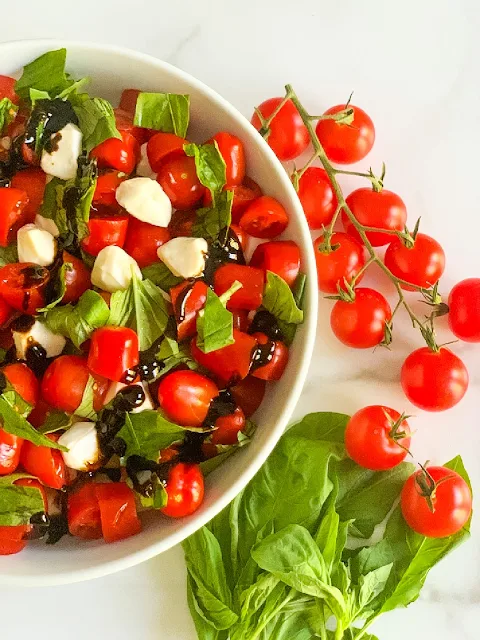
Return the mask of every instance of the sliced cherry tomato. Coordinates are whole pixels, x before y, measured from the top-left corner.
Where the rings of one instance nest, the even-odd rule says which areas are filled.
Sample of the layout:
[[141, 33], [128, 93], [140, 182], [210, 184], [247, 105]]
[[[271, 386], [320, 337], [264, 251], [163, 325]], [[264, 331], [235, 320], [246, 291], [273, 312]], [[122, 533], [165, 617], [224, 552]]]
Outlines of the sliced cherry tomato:
[[192, 227], [197, 217], [195, 210], [189, 210], [187, 211], [177, 211], [173, 212], [168, 228], [168, 230], [172, 238], [177, 237], [190, 237], [192, 234]]
[[77, 490], [68, 494], [67, 509], [68, 526], [70, 534], [80, 538], [90, 540], [102, 538], [102, 528], [99, 503], [96, 494], [95, 485], [91, 483], [87, 483]]
[[205, 305], [207, 292], [207, 285], [202, 281], [185, 281], [170, 289], [171, 300], [177, 324], [177, 337], [180, 342], [196, 334], [196, 321], [198, 313]]
[[[25, 439], [21, 450], [20, 459], [21, 464], [27, 472], [33, 475], [37, 478], [45, 485], [55, 489], [59, 489], [63, 488], [67, 481], [65, 464], [60, 450], [54, 449], [44, 446], [37, 446]], [[58, 434], [48, 434], [46, 437], [54, 441], [58, 440]]]
[[15, 235], [16, 231], [28, 221], [27, 209], [29, 202], [28, 195], [24, 190], [11, 187], [0, 187], [0, 246], [6, 248]]
[[148, 129], [134, 125], [133, 120], [134, 114], [121, 108], [114, 109], [116, 125], [118, 130], [123, 136], [124, 132], [132, 136], [138, 143], [140, 145], [146, 144], [153, 132]]
[[230, 186], [239, 185], [242, 183], [245, 176], [245, 153], [242, 141], [234, 135], [227, 132], [217, 132], [208, 143], [216, 141], [217, 145], [226, 165], [226, 184]]
[[15, 92], [15, 86], [16, 80], [10, 76], [0, 75], [0, 99], [6, 98], [15, 104], [19, 104], [19, 98]]
[[124, 89], [122, 92], [119, 105], [119, 109], [120, 109], [132, 115], [132, 118], [135, 113], [137, 100], [140, 90], [136, 89]]
[[99, 507], [102, 531], [105, 542], [110, 543], [124, 539], [134, 535], [141, 531], [141, 523], [137, 514], [134, 492], [124, 483], [98, 483], [94, 485]]
[[350, 419], [345, 430], [345, 444], [348, 455], [359, 465], [370, 470], [379, 471], [393, 468], [405, 459], [411, 442], [409, 426], [407, 420], [399, 420], [402, 416], [395, 410], [385, 406], [373, 405], [360, 409]]
[[446, 467], [431, 466], [423, 470], [416, 471], [406, 482], [402, 490], [401, 499], [401, 505], [402, 513], [408, 525], [416, 532], [421, 535], [434, 538], [441, 538], [453, 535], [462, 529], [469, 519], [472, 511], [472, 496], [470, 488], [463, 478], [456, 472]]
[[372, 289], [366, 288], [356, 288], [354, 302], [348, 302], [338, 300], [331, 311], [331, 327], [336, 337], [347, 346], [355, 348], [371, 348], [381, 343], [385, 335], [385, 325], [391, 318], [391, 311], [390, 306], [382, 294]]
[[[300, 115], [297, 109], [291, 100], [287, 100], [275, 116], [269, 126], [270, 133], [267, 139], [269, 145], [280, 160], [284, 161], [293, 160], [306, 150], [310, 142], [308, 131], [302, 120]], [[279, 97], [267, 100], [259, 105], [258, 110], [266, 120], [277, 108], [284, 99]], [[251, 121], [254, 127], [258, 130], [262, 129], [262, 124], [258, 115], [255, 112]]]
[[455, 285], [450, 294], [448, 303], [450, 311], [448, 317], [449, 325], [451, 330], [457, 338], [469, 342], [480, 342], [480, 278], [470, 278], [462, 281]]
[[120, 131], [121, 139], [117, 138], [111, 138], [106, 140], [92, 150], [90, 156], [97, 159], [99, 168], [112, 168], [130, 175], [135, 168], [140, 154], [140, 150], [138, 141], [132, 134], [127, 131]]
[[[233, 192], [232, 211], [232, 219], [233, 223], [238, 223], [242, 215], [248, 207], [251, 204], [258, 198], [263, 195], [261, 190], [257, 183], [248, 177], [245, 177], [243, 183], [238, 185], [226, 185], [223, 190], [228, 190]], [[203, 207], [209, 207], [212, 205], [212, 198], [210, 190], [206, 190], [203, 197]]]
[[[443, 273], [445, 268], [445, 255], [443, 249], [437, 241], [423, 233], [417, 233], [413, 247], [409, 248], [397, 237], [393, 240], [386, 251], [384, 260], [385, 264], [396, 277], [420, 287], [428, 288], [436, 284]], [[405, 290], [415, 290], [415, 288], [400, 283]]]
[[244, 332], [248, 332], [249, 325], [248, 310], [242, 309], [238, 310], [234, 310], [232, 313], [233, 317], [233, 328], [237, 329]]
[[162, 163], [158, 173], [157, 180], [166, 193], [175, 209], [186, 210], [190, 209], [200, 202], [204, 193], [205, 187], [200, 182], [197, 176], [195, 163], [195, 159], [192, 157], [174, 155], [165, 159]]
[[443, 347], [436, 352], [426, 347], [413, 351], [406, 359], [401, 370], [401, 381], [404, 392], [412, 404], [426, 411], [443, 411], [456, 405], [464, 396], [468, 387], [469, 378], [467, 369], [461, 360], [447, 348]]
[[167, 506], [162, 509], [162, 513], [170, 517], [177, 518], [188, 516], [195, 512], [200, 506], [203, 500], [204, 492], [204, 481], [202, 472], [199, 466], [195, 464], [178, 463], [170, 469], [167, 480], [166, 487], [168, 498]]
[[135, 368], [139, 362], [139, 349], [138, 336], [132, 329], [125, 327], [106, 326], [96, 330], [92, 334], [88, 358], [88, 367], [93, 373], [113, 381], [121, 382], [126, 371]]
[[269, 196], [261, 196], [255, 200], [249, 206], [242, 215], [239, 222], [240, 227], [247, 233], [255, 238], [266, 239], [271, 239], [275, 238], [285, 231], [288, 225], [288, 217], [287, 213], [281, 204], [276, 200]]
[[154, 173], [158, 173], [164, 161], [173, 157], [185, 157], [184, 146], [188, 141], [172, 133], [159, 132], [152, 136], [148, 142], [147, 147], [147, 155], [149, 163]]
[[123, 249], [136, 261], [141, 269], [159, 260], [157, 253], [158, 248], [171, 239], [171, 235], [167, 228], [156, 226], [139, 220], [131, 216], [128, 225], [128, 232]]
[[230, 235], [237, 239], [244, 254], [247, 252], [249, 243], [249, 236], [239, 226], [235, 224], [231, 224], [229, 229]]
[[250, 370], [255, 349], [257, 344], [256, 339], [252, 336], [234, 329], [233, 332], [234, 343], [220, 349], [206, 354], [197, 347], [195, 339], [192, 341], [191, 348], [192, 357], [201, 365], [213, 373], [222, 383], [229, 384], [235, 384], [247, 376]]
[[115, 195], [117, 187], [128, 177], [120, 171], [110, 170], [98, 176], [92, 203], [107, 206], [112, 206], [116, 205], [116, 199]]
[[[256, 339], [258, 344], [257, 351], [251, 373], [254, 377], [266, 380], [279, 380], [282, 376], [288, 362], [289, 352], [288, 348], [283, 342], [272, 340], [259, 331], [251, 335]], [[256, 366], [258, 361], [261, 366]]]
[[32, 370], [25, 363], [14, 363], [6, 365], [6, 366], [1, 370], [15, 391], [30, 405], [34, 407], [38, 401], [40, 394], [40, 389], [38, 380]]
[[90, 272], [82, 260], [63, 250], [63, 263], [69, 263], [70, 267], [65, 274], [65, 279], [66, 289], [62, 301], [64, 304], [75, 302], [79, 299], [84, 292], [91, 287]]
[[325, 170], [319, 167], [308, 167], [299, 180], [298, 196], [300, 200], [310, 229], [314, 230], [321, 229], [330, 223], [337, 208], [337, 199], [332, 188], [331, 183]]
[[114, 214], [110, 215], [106, 214], [96, 217], [90, 217], [88, 224], [89, 234], [81, 243], [82, 248], [90, 254], [96, 256], [104, 247], [113, 245], [123, 247], [126, 239], [129, 222], [129, 216], [125, 215]]
[[259, 268], [265, 271], [270, 271], [278, 275], [284, 279], [290, 287], [293, 285], [298, 275], [300, 267], [300, 251], [298, 245], [293, 241], [272, 241], [258, 245], [254, 252], [250, 261], [250, 266]]
[[220, 416], [215, 423], [215, 430], [211, 436], [211, 440], [212, 444], [232, 445], [238, 443], [238, 433], [244, 430], [246, 422], [245, 415], [243, 411], [240, 407], [236, 407], [234, 412], [225, 416]]
[[166, 375], [161, 380], [158, 390], [158, 400], [161, 407], [169, 419], [182, 426], [199, 427], [206, 418], [212, 399], [218, 396], [219, 390], [215, 383], [207, 377], [190, 370], [179, 370]]
[[251, 417], [260, 406], [264, 398], [266, 386], [266, 381], [254, 377], [249, 375], [230, 388], [230, 390], [235, 400], [244, 412], [247, 418]]
[[18, 553], [24, 549], [28, 542], [24, 538], [28, 530], [28, 525], [18, 525], [16, 526], [0, 526], [0, 556], [11, 555]]
[[19, 465], [22, 446], [24, 441], [23, 439], [15, 435], [11, 434], [0, 428], [0, 476], [9, 474], [14, 472]]
[[[327, 293], [338, 293], [338, 286], [345, 290], [345, 280], [349, 283], [353, 280], [365, 265], [364, 249], [362, 245], [349, 235], [341, 232], [335, 232], [331, 238], [331, 251], [326, 251], [323, 249], [324, 241], [324, 236], [319, 236], [314, 242], [314, 250], [316, 262], [318, 279], [318, 284], [320, 291]], [[363, 277], [363, 272], [357, 279], [358, 284]]]
[[15, 309], [12, 308], [4, 299], [0, 297], [0, 327], [3, 327], [8, 324], [10, 320], [11, 320], [15, 313]]
[[45, 268], [32, 263], [12, 263], [0, 268], [0, 296], [13, 308], [17, 310], [30, 315], [35, 313], [37, 309], [45, 306], [45, 288], [50, 278], [50, 272]]
[[46, 183], [46, 175], [44, 171], [39, 168], [29, 168], [18, 171], [12, 178], [11, 183], [12, 187], [24, 191], [27, 195], [28, 199], [28, 203], [24, 210], [25, 222], [34, 222], [35, 216], [39, 211], [43, 200]]
[[356, 106], [343, 104], [332, 107], [326, 111], [324, 115], [334, 115], [348, 108], [352, 108], [354, 112], [353, 120], [349, 125], [332, 119], [319, 120], [316, 127], [316, 133], [328, 157], [332, 162], [340, 164], [350, 164], [360, 161], [369, 153], [373, 146], [375, 138], [375, 131], [373, 123], [369, 116], [363, 110]]
[[89, 371], [86, 358], [74, 355], [63, 355], [55, 359], [48, 367], [44, 375], [41, 386], [42, 394], [44, 399], [48, 404], [56, 409], [72, 413], [79, 407], [88, 381]]
[[248, 266], [230, 263], [221, 266], [214, 274], [214, 289], [216, 294], [220, 296], [224, 293], [237, 281], [243, 286], [231, 296], [227, 303], [227, 309], [240, 309], [255, 310], [262, 304], [265, 275], [263, 270]]

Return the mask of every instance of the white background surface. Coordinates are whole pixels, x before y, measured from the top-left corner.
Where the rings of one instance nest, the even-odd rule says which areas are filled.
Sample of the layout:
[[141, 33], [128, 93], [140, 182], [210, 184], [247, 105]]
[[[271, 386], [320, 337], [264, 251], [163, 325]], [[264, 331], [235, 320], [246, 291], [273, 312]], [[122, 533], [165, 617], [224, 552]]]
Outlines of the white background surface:
[[[125, 5], [104, 0], [75, 2], [26, 0], [3, 7], [1, 40], [43, 37], [71, 38], [119, 44], [147, 52], [183, 68], [216, 89], [249, 117], [253, 105], [272, 95], [281, 95], [285, 83], [290, 81], [313, 113], [343, 101], [355, 89], [354, 102], [367, 110], [376, 123], [377, 142], [368, 162], [377, 168], [383, 158], [387, 163], [387, 187], [399, 193], [407, 204], [411, 222], [421, 215], [423, 230], [435, 236], [445, 247], [448, 261], [443, 291], [462, 278], [480, 274], [478, 180], [478, 150], [480, 146], [480, 40], [480, 4], [475, 0], [344, 0], [340, 3], [323, 0], [244, 0], [240, 3], [223, 0], [144, 1]], [[195, 640], [195, 635], [186, 606], [183, 561], [179, 548], [136, 568], [95, 582], [44, 589], [0, 589], [1, 637], [34, 637], [40, 640], [60, 637], [81, 640], [88, 636], [119, 640]], [[421, 341], [405, 322], [397, 322], [397, 339], [392, 352], [356, 353], [336, 345], [328, 332], [329, 301], [321, 304], [317, 345], [309, 379], [296, 416], [315, 410], [331, 409], [349, 412], [376, 401], [410, 412], [398, 386], [399, 364]], [[480, 529], [474, 525], [472, 540], [432, 572], [419, 602], [406, 610], [387, 615], [374, 629], [381, 640], [476, 640], [480, 623]], [[453, 346], [470, 368], [471, 386], [465, 400], [453, 410], [438, 416], [418, 412], [416, 451], [420, 458], [442, 462], [459, 452], [463, 455], [475, 486], [480, 491], [480, 424], [478, 406], [480, 387], [480, 347]]]

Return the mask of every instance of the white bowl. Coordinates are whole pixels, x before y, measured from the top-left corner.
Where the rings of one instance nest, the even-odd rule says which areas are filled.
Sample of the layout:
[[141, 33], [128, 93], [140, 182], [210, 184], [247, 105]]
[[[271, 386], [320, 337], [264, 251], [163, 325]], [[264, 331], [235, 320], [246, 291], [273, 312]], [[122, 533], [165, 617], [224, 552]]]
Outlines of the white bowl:
[[100, 95], [117, 104], [123, 88], [135, 87], [143, 90], [188, 93], [191, 97], [191, 128], [188, 136], [201, 142], [220, 130], [227, 130], [239, 136], [246, 145], [248, 173], [266, 192], [279, 200], [290, 214], [290, 224], [283, 237], [293, 239], [301, 246], [303, 271], [308, 275], [305, 309], [305, 321], [297, 333], [286, 372], [280, 381], [270, 385], [265, 400], [255, 417], [258, 428], [251, 444], [243, 449], [207, 478], [204, 505], [192, 516], [181, 520], [168, 519], [157, 513], [149, 517], [141, 534], [110, 546], [100, 542], [84, 542], [66, 536], [58, 545], [48, 546], [43, 543], [30, 543], [22, 553], [14, 556], [0, 557], [0, 584], [32, 585], [49, 585], [79, 581], [101, 576], [136, 565], [176, 545], [210, 520], [233, 499], [261, 467], [286, 427], [299, 396], [306, 377], [315, 337], [317, 310], [317, 289], [315, 265], [310, 235], [299, 201], [284, 169], [269, 147], [245, 118], [223, 98], [200, 82], [177, 68], [147, 55], [116, 47], [65, 41], [36, 40], [0, 44], [0, 74], [13, 74], [27, 63], [48, 50], [67, 47], [67, 68], [76, 77], [90, 76], [93, 81], [88, 89], [92, 95]]

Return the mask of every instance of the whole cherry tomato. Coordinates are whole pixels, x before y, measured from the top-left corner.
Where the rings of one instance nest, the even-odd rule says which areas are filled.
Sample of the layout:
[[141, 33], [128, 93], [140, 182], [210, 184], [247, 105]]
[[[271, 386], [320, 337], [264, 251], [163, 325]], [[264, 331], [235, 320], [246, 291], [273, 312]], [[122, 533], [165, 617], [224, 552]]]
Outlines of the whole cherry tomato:
[[34, 314], [37, 310], [45, 305], [45, 289], [50, 277], [50, 272], [45, 268], [33, 263], [12, 263], [0, 268], [0, 296], [13, 308], [27, 314]]
[[331, 183], [325, 170], [319, 167], [308, 167], [299, 180], [298, 196], [300, 200], [310, 229], [321, 229], [330, 223], [337, 208], [337, 199], [332, 188]]
[[283, 342], [276, 340], [270, 340], [264, 333], [257, 332], [251, 335], [257, 340], [258, 346], [251, 372], [252, 376], [265, 380], [279, 380], [282, 376], [288, 362], [289, 352], [288, 348]]
[[65, 274], [65, 281], [66, 289], [62, 301], [64, 304], [75, 302], [79, 299], [84, 292], [91, 287], [90, 272], [82, 260], [63, 250], [63, 263], [69, 263], [70, 267]]
[[[385, 264], [396, 277], [420, 287], [428, 288], [435, 285], [445, 270], [445, 255], [443, 249], [437, 241], [423, 233], [418, 233], [415, 239], [413, 247], [409, 248], [398, 237], [393, 240], [386, 251], [384, 260]], [[400, 283], [405, 290], [412, 290], [416, 288]]]
[[129, 216], [125, 215], [103, 213], [94, 217], [90, 217], [88, 224], [89, 235], [81, 241], [81, 245], [84, 250], [90, 254], [96, 256], [101, 250], [107, 246], [113, 245], [123, 247], [126, 239], [129, 222]]
[[158, 400], [161, 407], [169, 419], [182, 426], [199, 427], [206, 418], [211, 402], [219, 393], [218, 388], [214, 382], [205, 376], [189, 370], [179, 370], [168, 374], [162, 378], [158, 390]]
[[255, 238], [266, 239], [272, 239], [277, 237], [287, 228], [289, 220], [288, 215], [283, 206], [275, 199], [269, 196], [261, 196], [252, 202], [241, 216], [239, 223], [240, 227], [247, 233]]
[[18, 228], [19, 228], [28, 222], [28, 214], [27, 212], [29, 201], [27, 193], [22, 189], [10, 187], [0, 187], [0, 247], [6, 247], [12, 241]]
[[14, 472], [19, 465], [22, 446], [24, 441], [18, 436], [11, 434], [0, 428], [0, 476], [9, 474]]
[[55, 359], [48, 367], [44, 375], [41, 386], [42, 394], [45, 401], [52, 407], [56, 409], [72, 413], [80, 406], [85, 389], [89, 376], [89, 371], [86, 358], [74, 355], [63, 355]]
[[391, 309], [386, 299], [377, 291], [367, 288], [356, 288], [354, 302], [348, 302], [338, 300], [331, 311], [331, 327], [336, 337], [345, 345], [355, 348], [370, 348], [378, 345], [384, 339], [386, 323], [391, 319]]
[[34, 222], [35, 216], [39, 211], [43, 200], [46, 183], [46, 175], [44, 171], [39, 168], [29, 168], [20, 170], [13, 175], [11, 182], [11, 187], [24, 191], [27, 195], [28, 199], [28, 203], [24, 210], [25, 222]]
[[123, 248], [137, 263], [140, 269], [159, 261], [157, 253], [158, 248], [172, 238], [167, 228], [156, 226], [139, 220], [131, 216], [128, 225], [128, 233]]
[[179, 463], [172, 467], [168, 475], [166, 486], [166, 490], [168, 497], [167, 505], [162, 509], [162, 513], [170, 517], [176, 518], [188, 516], [195, 512], [200, 506], [203, 500], [204, 492], [204, 483], [202, 471], [198, 465], [192, 464]]
[[[285, 161], [294, 159], [304, 152], [310, 143], [310, 139], [307, 128], [306, 128], [297, 109], [291, 100], [287, 100], [275, 116], [269, 126], [270, 132], [267, 139], [269, 145], [280, 160]], [[264, 119], [268, 119], [278, 107], [283, 100], [282, 97], [268, 99], [259, 105], [258, 110], [262, 115]], [[258, 115], [255, 112], [251, 120], [254, 127], [258, 130], [262, 129], [262, 124]]]
[[[337, 293], [339, 285], [342, 289], [345, 289], [345, 280], [350, 283], [358, 274], [365, 265], [364, 249], [362, 245], [349, 235], [341, 232], [335, 232], [331, 238], [331, 250], [327, 251], [323, 248], [324, 242], [324, 236], [319, 236], [314, 242], [314, 250], [317, 268], [318, 284], [320, 291], [327, 293]], [[363, 273], [356, 279], [358, 284], [363, 277]]]
[[240, 407], [236, 407], [235, 411], [231, 414], [217, 418], [215, 425], [215, 430], [211, 436], [211, 442], [214, 444], [222, 444], [227, 445], [236, 444], [238, 441], [238, 433], [244, 430], [246, 422], [245, 415], [243, 411]]
[[189, 143], [188, 141], [172, 133], [159, 132], [151, 137], [147, 144], [147, 156], [151, 167], [154, 173], [158, 173], [164, 160], [177, 156], [185, 156], [184, 145]]
[[126, 371], [137, 366], [139, 362], [139, 344], [137, 334], [131, 329], [127, 327], [106, 326], [95, 330], [92, 335], [88, 357], [88, 366], [91, 372], [98, 375], [113, 381], [121, 382]]
[[120, 131], [121, 139], [117, 138], [111, 138], [106, 140], [92, 150], [90, 155], [97, 159], [99, 168], [112, 168], [127, 174], [132, 173], [137, 163], [140, 153], [139, 143], [133, 135], [126, 131]]
[[242, 184], [245, 174], [245, 154], [242, 141], [234, 135], [223, 131], [215, 134], [209, 142], [215, 141], [224, 160], [226, 165], [226, 183], [229, 187]]
[[200, 182], [197, 176], [194, 157], [180, 156], [175, 155], [166, 158], [162, 163], [158, 173], [157, 180], [162, 187], [175, 209], [188, 210], [198, 204], [202, 198], [205, 188]]
[[[47, 447], [48, 446], [38, 446], [25, 439], [21, 450], [20, 459], [21, 464], [27, 472], [33, 475], [37, 478], [45, 485], [55, 489], [62, 489], [66, 483], [66, 470], [62, 454], [60, 450]], [[49, 434], [46, 436], [54, 442], [58, 439], [58, 434]]]
[[0, 75], [0, 99], [6, 98], [15, 104], [18, 104], [19, 98], [15, 92], [15, 86], [16, 80], [10, 76]]
[[294, 284], [300, 269], [300, 250], [297, 244], [293, 241], [272, 241], [264, 243], [258, 245], [253, 254], [249, 263], [251, 267], [256, 267], [261, 269], [265, 272], [270, 271], [278, 275], [284, 279], [290, 287]]
[[369, 116], [361, 108], [351, 105], [337, 105], [327, 110], [324, 115], [334, 115], [348, 108], [353, 109], [354, 114], [353, 121], [348, 124], [332, 119], [319, 120], [316, 127], [316, 133], [328, 157], [332, 162], [340, 164], [350, 164], [360, 161], [369, 153], [373, 146], [375, 138], [375, 131], [373, 123]]
[[449, 312], [448, 319], [450, 328], [456, 337], [467, 342], [480, 342], [480, 278], [470, 278], [457, 283], [453, 288], [450, 294], [448, 303], [449, 307]]
[[226, 292], [237, 280], [243, 286], [231, 296], [226, 305], [228, 309], [241, 309], [254, 310], [258, 308], [262, 303], [265, 278], [265, 274], [263, 270], [254, 267], [230, 263], [221, 266], [214, 274], [214, 291], [219, 296]]
[[35, 406], [39, 399], [40, 391], [39, 383], [33, 371], [24, 363], [13, 363], [5, 366], [2, 370], [3, 373], [13, 388], [27, 403], [33, 407]]

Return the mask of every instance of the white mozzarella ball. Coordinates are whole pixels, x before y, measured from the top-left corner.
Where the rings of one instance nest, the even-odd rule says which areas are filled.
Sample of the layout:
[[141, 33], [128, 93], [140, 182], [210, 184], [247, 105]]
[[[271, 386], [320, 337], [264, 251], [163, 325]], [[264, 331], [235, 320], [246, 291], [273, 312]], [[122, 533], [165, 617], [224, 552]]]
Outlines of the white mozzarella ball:
[[148, 177], [137, 177], [122, 182], [116, 189], [116, 201], [131, 215], [141, 221], [160, 227], [167, 227], [170, 221], [172, 213], [172, 206], [169, 199], [158, 182]]
[[54, 237], [58, 237], [60, 234], [58, 227], [54, 220], [45, 217], [38, 213], [35, 217], [35, 225], [41, 229], [48, 232]]
[[100, 454], [100, 450], [95, 423], [91, 422], [76, 422], [70, 429], [60, 436], [57, 443], [69, 449], [66, 452], [62, 451], [62, 456], [67, 467], [80, 471], [88, 471], [99, 462]]
[[46, 352], [46, 356], [49, 358], [55, 357], [61, 354], [65, 346], [67, 340], [62, 336], [51, 332], [42, 322], [35, 320], [31, 327], [26, 331], [18, 331], [14, 329], [12, 333], [18, 359], [25, 360], [28, 348], [37, 343], [44, 348]]
[[178, 237], [170, 240], [157, 249], [157, 255], [167, 266], [174, 275], [185, 279], [198, 277], [202, 274], [205, 268], [205, 261], [208, 250], [208, 246], [207, 242], [204, 238], [184, 237]]
[[141, 271], [134, 259], [121, 248], [113, 245], [103, 248], [97, 255], [91, 274], [91, 283], [101, 289], [112, 293], [118, 290], [125, 290], [129, 286], [134, 274], [140, 279], [142, 279]]
[[30, 262], [42, 266], [49, 266], [54, 262], [56, 253], [56, 241], [52, 234], [42, 229], [34, 224], [27, 224], [20, 228], [17, 233], [17, 241], [19, 262]]
[[73, 123], [69, 123], [58, 132], [51, 136], [55, 148], [51, 152], [43, 151], [40, 164], [43, 171], [49, 175], [65, 180], [69, 180], [76, 177], [78, 166], [78, 159], [82, 151], [82, 133], [78, 127]]
[[147, 153], [147, 142], [141, 146], [140, 151], [140, 159], [137, 165], [136, 170], [136, 174], [141, 177], [145, 177], [153, 179], [156, 179], [157, 174], [153, 170], [150, 165]]

